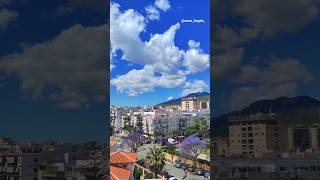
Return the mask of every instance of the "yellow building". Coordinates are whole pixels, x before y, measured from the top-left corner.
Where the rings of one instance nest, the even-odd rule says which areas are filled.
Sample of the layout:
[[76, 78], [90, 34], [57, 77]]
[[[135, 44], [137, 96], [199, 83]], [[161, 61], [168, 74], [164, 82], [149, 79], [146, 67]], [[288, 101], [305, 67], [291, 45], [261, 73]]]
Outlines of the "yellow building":
[[189, 111], [206, 110], [210, 110], [210, 102], [208, 101], [202, 101], [198, 100], [195, 98], [185, 98], [181, 100], [181, 110], [184, 111]]

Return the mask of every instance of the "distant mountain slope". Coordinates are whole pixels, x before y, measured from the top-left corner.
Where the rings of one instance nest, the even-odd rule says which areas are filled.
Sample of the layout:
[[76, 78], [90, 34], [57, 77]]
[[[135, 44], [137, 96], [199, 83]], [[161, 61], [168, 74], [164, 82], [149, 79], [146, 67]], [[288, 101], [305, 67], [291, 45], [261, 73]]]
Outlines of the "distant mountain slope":
[[261, 113], [276, 113], [286, 115], [298, 114], [303, 117], [302, 113], [306, 114], [315, 113], [316, 113], [314, 108], [320, 108], [320, 101], [311, 97], [307, 96], [296, 96], [298, 97], [289, 98], [285, 97], [281, 97], [271, 100], [260, 100], [253, 103], [248, 106], [240, 111], [236, 111], [230, 112], [218, 117], [215, 117], [213, 122], [214, 126], [220, 127], [223, 126], [227, 126], [227, 121], [229, 116], [236, 115], [247, 115]]
[[195, 97], [200, 100], [208, 100], [210, 98], [210, 94], [207, 92], [199, 92], [195, 93], [192, 93], [185, 96], [177, 99], [173, 99], [168, 101], [157, 104], [156, 106], [163, 106], [176, 105], [180, 105], [181, 101], [182, 98], [186, 98]]

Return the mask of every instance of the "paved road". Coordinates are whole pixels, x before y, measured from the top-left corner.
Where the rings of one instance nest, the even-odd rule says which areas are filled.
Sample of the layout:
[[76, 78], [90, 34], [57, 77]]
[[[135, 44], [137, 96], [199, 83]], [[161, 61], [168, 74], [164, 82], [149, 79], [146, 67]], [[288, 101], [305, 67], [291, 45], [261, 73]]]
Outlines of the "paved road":
[[[169, 174], [174, 176], [182, 180], [182, 178], [183, 178], [185, 174], [183, 170], [175, 167], [170, 163], [166, 163], [165, 170], [168, 171]], [[202, 176], [195, 175], [191, 173], [187, 173], [187, 177], [186, 180], [204, 180], [204, 177]]]
[[[182, 179], [184, 176], [185, 175], [183, 170], [175, 167], [170, 162], [166, 162], [166, 164], [164, 170], [168, 172], [169, 174], [182, 180]], [[138, 159], [145, 159], [147, 153], [153, 146], [160, 147], [160, 145], [156, 144], [147, 144], [142, 147], [142, 148], [138, 150], [138, 155], [137, 153]], [[204, 180], [204, 177], [202, 176], [198, 176], [191, 173], [186, 173], [188, 174], [186, 180]]]

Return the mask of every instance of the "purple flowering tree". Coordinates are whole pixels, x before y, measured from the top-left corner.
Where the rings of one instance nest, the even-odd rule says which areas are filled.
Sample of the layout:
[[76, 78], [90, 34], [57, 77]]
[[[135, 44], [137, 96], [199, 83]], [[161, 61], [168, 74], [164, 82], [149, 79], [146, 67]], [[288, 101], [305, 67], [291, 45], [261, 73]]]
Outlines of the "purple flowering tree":
[[145, 143], [147, 139], [143, 135], [139, 134], [129, 134], [129, 135], [123, 138], [123, 141], [128, 144], [134, 149], [136, 150], [139, 147], [141, 146], [139, 145]]
[[194, 135], [189, 135], [191, 136], [186, 137], [183, 141], [179, 146], [180, 152], [193, 161], [196, 168], [197, 158], [201, 152], [201, 150], [205, 147], [205, 143], [198, 137]]

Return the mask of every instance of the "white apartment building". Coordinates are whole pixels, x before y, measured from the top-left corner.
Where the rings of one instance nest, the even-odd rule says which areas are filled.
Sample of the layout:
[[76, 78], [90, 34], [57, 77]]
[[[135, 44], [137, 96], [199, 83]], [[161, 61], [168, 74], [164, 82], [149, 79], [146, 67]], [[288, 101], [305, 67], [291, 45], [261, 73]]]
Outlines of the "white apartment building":
[[110, 108], [110, 125], [113, 126], [114, 130], [117, 132], [121, 131], [125, 124], [129, 124], [131, 120], [131, 115], [130, 110], [125, 109], [121, 108], [119, 108], [113, 107], [115, 108]]
[[137, 124], [138, 120], [138, 118], [142, 117], [142, 113], [143, 115], [142, 111], [133, 111], [135, 112], [131, 111], [130, 116], [130, 124], [135, 126]]
[[156, 131], [162, 135], [157, 138], [162, 141], [174, 136], [174, 131], [178, 131], [179, 134], [183, 134], [184, 131], [187, 127], [192, 126], [197, 117], [203, 117], [210, 126], [210, 116], [208, 112], [183, 112], [175, 111], [177, 112], [161, 111], [153, 111], [149, 112], [143, 112], [143, 129], [146, 134], [154, 135]]

